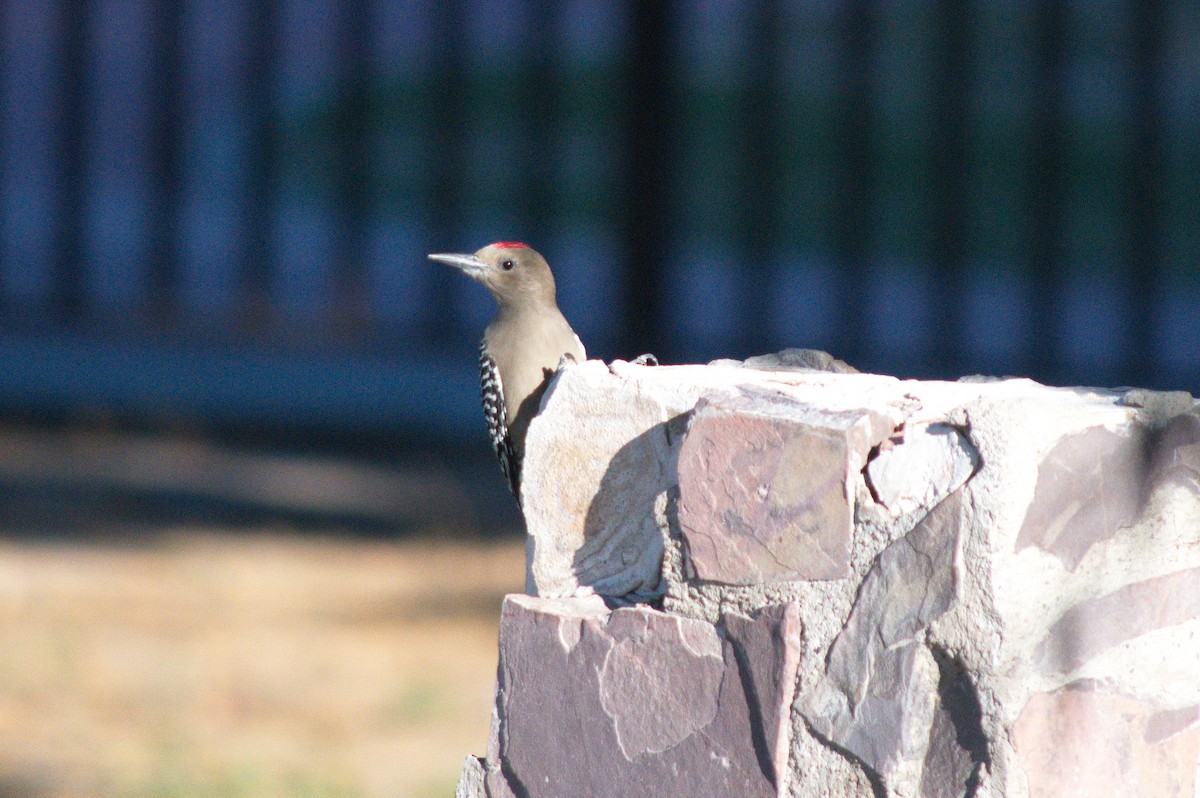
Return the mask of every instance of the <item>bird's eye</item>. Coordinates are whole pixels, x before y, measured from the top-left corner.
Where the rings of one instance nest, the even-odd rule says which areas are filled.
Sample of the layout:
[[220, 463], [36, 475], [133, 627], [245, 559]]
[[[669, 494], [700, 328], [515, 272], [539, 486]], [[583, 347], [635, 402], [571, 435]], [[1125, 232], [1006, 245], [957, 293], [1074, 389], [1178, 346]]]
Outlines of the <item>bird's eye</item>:
[[503, 270], [507, 271], [511, 270], [514, 266], [514, 261], [510, 259], [511, 260], [504, 260], [501, 265]]

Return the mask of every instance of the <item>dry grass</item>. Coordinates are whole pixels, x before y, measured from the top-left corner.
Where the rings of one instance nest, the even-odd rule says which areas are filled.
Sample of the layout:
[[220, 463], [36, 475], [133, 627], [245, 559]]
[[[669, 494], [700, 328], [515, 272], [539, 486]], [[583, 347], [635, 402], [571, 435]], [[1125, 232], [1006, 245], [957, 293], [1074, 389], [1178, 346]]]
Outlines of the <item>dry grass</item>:
[[301, 538], [267, 534], [229, 536], [193, 531], [159, 537], [146, 546], [93, 543], [0, 542], [0, 796], [449, 796], [465, 754], [484, 752], [496, 661], [496, 630], [501, 596], [523, 586], [523, 550], [520, 540], [493, 544], [424, 541], [394, 542]]

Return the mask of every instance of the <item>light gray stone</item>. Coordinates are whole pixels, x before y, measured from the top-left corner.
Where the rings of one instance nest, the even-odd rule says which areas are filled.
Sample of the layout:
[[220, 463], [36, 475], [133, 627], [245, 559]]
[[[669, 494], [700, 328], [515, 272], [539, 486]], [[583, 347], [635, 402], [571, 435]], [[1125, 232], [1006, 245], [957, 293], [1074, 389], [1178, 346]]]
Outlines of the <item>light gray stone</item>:
[[463, 766], [462, 772], [455, 791], [455, 798], [488, 798], [485, 786], [485, 766], [476, 756], [467, 756]]
[[703, 580], [733, 584], [758, 584], [794, 580], [838, 579], [848, 577], [856, 481], [871, 448], [893, 430], [890, 419], [866, 409], [827, 412], [765, 388], [747, 387], [736, 391], [714, 391], [700, 398], [679, 453], [679, 486], [678, 519], [695, 576]]
[[859, 373], [857, 369], [821, 350], [794, 348], [788, 348], [775, 353], [754, 356], [741, 361], [726, 359], [713, 361], [708, 365], [734, 366], [773, 372], [792, 371], [823, 371], [835, 373]]
[[797, 704], [812, 729], [825, 739], [852, 754], [890, 787], [915, 787], [928, 752], [938, 705], [939, 668], [925, 644], [925, 631], [952, 606], [960, 579], [956, 554], [962, 509], [961, 492], [954, 492], [924, 517], [909, 533], [883, 550], [868, 572], [844, 628], [830, 649], [826, 674], [809, 695], [801, 697]]
[[527, 591], [538, 595], [561, 596], [589, 592], [646, 600], [662, 594], [663, 537], [658, 506], [675, 482], [675, 460], [686, 417], [702, 389], [684, 383], [636, 377], [638, 372], [658, 372], [660, 368], [624, 365], [620, 377], [598, 360], [566, 368], [543, 398], [542, 412], [530, 423], [523, 477], [523, 506], [529, 540]]
[[1139, 408], [1138, 418], [1152, 426], [1157, 426], [1164, 422], [1194, 411], [1195, 399], [1186, 391], [1155, 391], [1143, 389], [1132, 389], [1125, 392], [1119, 402], [1126, 406]]
[[881, 444], [878, 453], [867, 465], [868, 482], [876, 499], [894, 515], [911, 512], [922, 507], [932, 507], [963, 484], [979, 466], [979, 456], [973, 445], [957, 428], [945, 423], [910, 425]]
[[768, 607], [750, 617], [730, 614], [724, 628], [642, 607], [607, 610], [597, 597], [557, 600], [509, 595], [503, 607], [494, 750], [489, 753], [512, 792], [525, 797], [634, 795], [681, 796], [708, 795], [777, 796], [782, 788], [786, 765], [788, 718], [801, 632], [795, 607]]

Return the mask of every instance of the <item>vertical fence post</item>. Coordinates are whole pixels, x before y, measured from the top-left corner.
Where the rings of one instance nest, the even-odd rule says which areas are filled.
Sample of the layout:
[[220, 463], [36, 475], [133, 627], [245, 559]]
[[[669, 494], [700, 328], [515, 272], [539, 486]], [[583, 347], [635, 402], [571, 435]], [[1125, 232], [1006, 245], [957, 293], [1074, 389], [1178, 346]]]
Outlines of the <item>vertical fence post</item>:
[[626, 75], [625, 164], [624, 196], [618, 199], [624, 206], [625, 265], [622, 273], [624, 333], [618, 340], [621, 356], [630, 357], [648, 351], [664, 351], [662, 334], [667, 292], [665, 256], [669, 248], [670, 182], [672, 177], [670, 151], [671, 138], [670, 123], [674, 110], [669, 71], [670, 51], [669, 4], [648, 0], [632, 0], [630, 41]]
[[784, 37], [781, 0], [754, 0], [749, 41], [752, 52], [746, 54], [748, 74], [744, 75], [738, 129], [743, 133], [745, 144], [740, 150], [741, 166], [736, 202], [739, 210], [740, 256], [744, 259], [740, 272], [742, 290], [738, 311], [738, 349], [746, 356], [762, 353], [772, 342], [767, 309], [771, 306], [769, 294], [780, 239], [783, 162], [781, 149], [785, 145], [786, 135], [782, 126], [787, 98], [783, 95], [781, 73], [783, 62], [781, 50]]
[[1162, 90], [1166, 9], [1160, 3], [1149, 0], [1131, 2], [1131, 46], [1129, 55], [1132, 73], [1131, 124], [1126, 220], [1128, 322], [1129, 338], [1122, 354], [1122, 368], [1141, 384], [1150, 384], [1159, 375], [1154, 353], [1154, 326], [1160, 301], [1160, 275], [1163, 259], [1163, 205], [1161, 201], [1164, 172]]
[[182, 142], [183, 94], [183, 13], [181, 0], [159, 0], [154, 11], [155, 36], [153, 41], [155, 64], [152, 81], [154, 143], [152, 153], [153, 191], [147, 269], [149, 280], [147, 295], [151, 320], [156, 323], [170, 323], [177, 320], [179, 308], [180, 246], [180, 202], [183, 183]]
[[[460, 193], [466, 185], [462, 163], [464, 131], [468, 110], [466, 106], [464, 64], [467, 58], [463, 20], [465, 15], [464, 0], [440, 0], [432, 10], [434, 51], [428, 80], [431, 87], [429, 130], [431, 138], [429, 152], [432, 159], [429, 204], [432, 239], [440, 250], [450, 246], [461, 228], [464, 205]], [[451, 310], [454, 306], [454, 294], [461, 286], [459, 282], [436, 272], [426, 283], [429, 298], [421, 327], [428, 341], [448, 340], [457, 323], [457, 317]]]
[[934, 312], [932, 350], [935, 370], [942, 376], [951, 376], [962, 367], [962, 286], [966, 268], [967, 203], [967, 129], [968, 125], [972, 36], [968, 5], [958, 0], [941, 0], [934, 12], [936, 20], [935, 46], [936, 50], [934, 119], [932, 140], [933, 188], [932, 270], [934, 298], [930, 305]]
[[530, 29], [523, 68], [524, 86], [521, 101], [523, 121], [522, 137], [525, 147], [522, 156], [520, 196], [518, 200], [520, 218], [528, 220], [527, 240], [540, 242], [549, 240], [554, 206], [556, 153], [559, 140], [555, 134], [560, 128], [562, 121], [562, 77], [563, 61], [556, 51], [556, 38], [554, 28], [554, 14], [559, 4], [548, 0], [530, 0]]
[[1061, 365], [1055, 346], [1057, 327], [1056, 309], [1061, 295], [1061, 272], [1065, 263], [1064, 216], [1066, 169], [1066, 126], [1065, 122], [1066, 84], [1067, 10], [1062, 3], [1049, 2], [1038, 5], [1035, 17], [1035, 60], [1030, 157], [1032, 176], [1030, 183], [1032, 194], [1028, 199], [1028, 223], [1032, 297], [1031, 324], [1024, 355], [1034, 378], [1054, 381]]
[[56, 128], [58, 132], [58, 164], [56, 228], [57, 245], [53, 294], [55, 312], [61, 321], [69, 323], [79, 320], [86, 310], [83, 252], [83, 232], [86, 168], [85, 118], [87, 98], [86, 73], [88, 66], [89, 42], [88, 32], [89, 20], [87, 4], [80, 2], [61, 3], [59, 62], [61, 87]]
[[245, 248], [240, 270], [238, 305], [241, 309], [241, 321], [249, 331], [257, 331], [272, 323], [271, 251], [279, 168], [280, 137], [275, 98], [275, 82], [279, 64], [277, 0], [250, 0], [246, 7], [248, 29], [244, 78], [246, 117], [250, 126], [249, 136], [250, 148], [246, 186], [244, 225]]
[[832, 241], [838, 270], [837, 323], [841, 328], [828, 338], [837, 343], [833, 354], [856, 364], [866, 357], [862, 316], [871, 220], [870, 205], [873, 190], [872, 89], [876, 18], [874, 0], [847, 0], [839, 23], [837, 68], [840, 82], [837, 101], [834, 204]]
[[369, 0], [338, 5], [337, 62], [340, 89], [336, 103], [333, 150], [334, 159], [333, 190], [336, 237], [333, 258], [333, 293], [331, 308], [336, 333], [354, 336], [366, 320], [368, 304], [366, 293], [367, 223], [373, 202], [377, 201], [371, 161], [371, 131], [377, 112], [379, 98], [372, 78], [369, 43], [374, 4]]

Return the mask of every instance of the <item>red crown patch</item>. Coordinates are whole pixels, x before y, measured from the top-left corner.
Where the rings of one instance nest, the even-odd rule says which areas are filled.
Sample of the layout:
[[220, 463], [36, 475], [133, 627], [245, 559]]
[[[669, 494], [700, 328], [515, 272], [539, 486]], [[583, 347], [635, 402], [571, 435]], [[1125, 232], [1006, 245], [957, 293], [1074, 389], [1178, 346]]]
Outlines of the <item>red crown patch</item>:
[[522, 242], [499, 241], [492, 244], [493, 247], [501, 249], [524, 248], [528, 248], [528, 245]]

